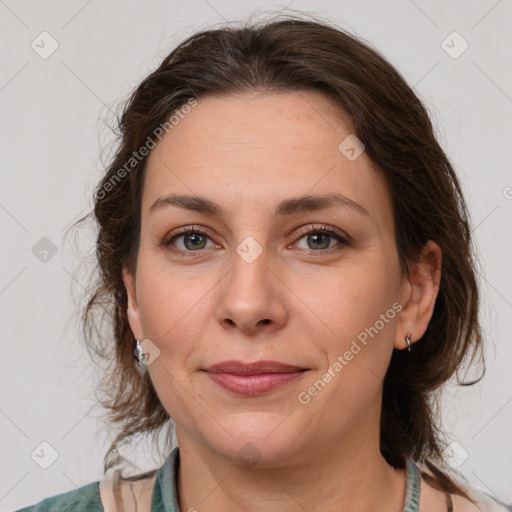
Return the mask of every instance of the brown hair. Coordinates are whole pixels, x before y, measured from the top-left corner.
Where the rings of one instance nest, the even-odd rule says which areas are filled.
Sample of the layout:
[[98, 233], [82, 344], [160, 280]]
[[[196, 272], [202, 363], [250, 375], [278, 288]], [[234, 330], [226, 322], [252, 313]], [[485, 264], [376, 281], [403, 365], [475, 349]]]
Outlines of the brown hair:
[[[122, 277], [123, 265], [135, 275], [140, 231], [141, 199], [147, 156], [140, 157], [140, 149], [152, 141], [174, 113], [192, 99], [213, 95], [241, 94], [257, 90], [281, 92], [307, 90], [319, 91], [332, 98], [349, 117], [355, 134], [363, 142], [367, 154], [384, 178], [392, 199], [398, 253], [403, 272], [409, 276], [409, 264], [421, 259], [421, 251], [428, 239], [436, 242], [442, 250], [442, 276], [433, 315], [424, 336], [411, 352], [394, 350], [383, 386], [380, 445], [383, 456], [395, 468], [404, 468], [407, 457], [426, 462], [435, 475], [438, 488], [465, 495], [461, 487], [429, 461], [442, 462], [442, 444], [438, 410], [439, 388], [467, 363], [473, 363], [478, 353], [483, 364], [480, 327], [478, 321], [478, 291], [468, 211], [457, 176], [436, 139], [427, 111], [412, 89], [388, 61], [368, 44], [327, 22], [309, 17], [289, 15], [264, 22], [246, 24], [240, 27], [226, 26], [197, 33], [179, 44], [135, 90], [126, 103], [119, 121], [119, 144], [112, 162], [96, 189], [94, 211], [80, 221], [93, 214], [99, 227], [96, 250], [99, 273], [83, 313], [83, 327], [88, 348], [109, 362], [102, 381], [110, 421], [121, 428], [105, 458], [119, 445], [128, 441], [134, 434], [154, 432], [171, 423], [169, 415], [160, 402], [148, 374], [141, 376], [134, 367], [134, 340], [127, 318], [127, 296]], [[102, 338], [95, 311], [98, 307], [109, 315], [112, 331]]]

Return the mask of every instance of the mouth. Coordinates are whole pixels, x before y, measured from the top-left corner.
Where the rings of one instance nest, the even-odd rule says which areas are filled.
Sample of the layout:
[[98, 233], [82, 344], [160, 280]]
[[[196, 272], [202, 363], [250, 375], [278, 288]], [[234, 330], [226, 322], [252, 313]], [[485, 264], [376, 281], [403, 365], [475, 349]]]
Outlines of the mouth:
[[246, 363], [242, 361], [232, 360], [217, 363], [209, 367], [204, 370], [210, 373], [227, 373], [239, 375], [255, 375], [281, 373], [290, 373], [308, 370], [308, 368], [301, 367], [288, 364], [277, 361], [270, 361], [264, 360], [251, 363]]
[[241, 395], [252, 396], [270, 392], [303, 376], [310, 369], [287, 364], [276, 361], [260, 361], [253, 363], [245, 363], [241, 361], [225, 361], [211, 366], [204, 370], [210, 379], [224, 389], [236, 394]]

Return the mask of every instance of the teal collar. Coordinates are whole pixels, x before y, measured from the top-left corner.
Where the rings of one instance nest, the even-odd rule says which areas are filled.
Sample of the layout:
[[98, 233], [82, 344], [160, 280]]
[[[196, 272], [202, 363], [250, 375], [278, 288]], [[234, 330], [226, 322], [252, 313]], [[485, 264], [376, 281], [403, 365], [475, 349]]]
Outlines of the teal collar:
[[177, 496], [177, 477], [179, 465], [179, 448], [175, 447], [171, 452], [163, 464], [157, 472], [151, 500], [151, 512], [180, 512]]
[[406, 464], [406, 491], [403, 512], [418, 512], [419, 506], [421, 483], [421, 476], [418, 468], [411, 459], [407, 459]]
[[[151, 501], [151, 512], [180, 512], [177, 496], [177, 477], [179, 465], [179, 448], [175, 447], [171, 452], [157, 473]], [[403, 512], [418, 512], [419, 506], [421, 477], [418, 469], [412, 460], [407, 459], [406, 466], [406, 491]]]

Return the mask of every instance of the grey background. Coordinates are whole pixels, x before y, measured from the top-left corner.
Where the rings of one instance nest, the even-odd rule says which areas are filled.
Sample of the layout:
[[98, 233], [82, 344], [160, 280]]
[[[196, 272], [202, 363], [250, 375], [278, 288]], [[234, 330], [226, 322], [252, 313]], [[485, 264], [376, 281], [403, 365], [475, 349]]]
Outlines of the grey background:
[[[512, 129], [512, 76], [510, 64], [512, 1], [323, 1], [261, 2], [216, 0], [162, 1], [32, 1], [0, 0], [0, 42], [3, 50], [0, 70], [1, 154], [0, 222], [2, 238], [0, 277], [0, 309], [2, 328], [0, 387], [0, 510], [11, 510], [102, 478], [102, 458], [111, 437], [102, 421], [102, 410], [95, 406], [93, 366], [77, 335], [77, 300], [87, 285], [87, 271], [95, 234], [87, 225], [77, 235], [77, 247], [64, 235], [67, 227], [91, 207], [91, 191], [102, 172], [101, 152], [113, 138], [104, 122], [133, 88], [180, 41], [197, 30], [228, 20], [244, 20], [250, 12], [285, 8], [318, 13], [370, 41], [402, 72], [429, 108], [442, 144], [460, 174], [470, 207], [481, 264], [482, 284], [482, 321], [487, 345], [487, 374], [481, 384], [463, 390], [449, 388], [443, 417], [449, 440], [457, 443], [450, 460], [465, 459], [458, 468], [475, 486], [512, 503], [512, 349], [509, 319], [512, 313], [511, 244], [512, 192], [510, 149]], [[143, 439], [137, 447], [141, 469], [156, 467], [163, 461], [151, 458]], [[34, 450], [48, 463], [51, 451], [39, 443], [50, 442], [59, 457], [45, 470], [30, 457]], [[38, 36], [46, 30], [59, 45], [56, 51], [44, 60], [31, 46], [33, 41], [46, 51], [51, 49], [49, 36]], [[464, 42], [452, 32], [457, 31], [470, 46], [455, 59]]]

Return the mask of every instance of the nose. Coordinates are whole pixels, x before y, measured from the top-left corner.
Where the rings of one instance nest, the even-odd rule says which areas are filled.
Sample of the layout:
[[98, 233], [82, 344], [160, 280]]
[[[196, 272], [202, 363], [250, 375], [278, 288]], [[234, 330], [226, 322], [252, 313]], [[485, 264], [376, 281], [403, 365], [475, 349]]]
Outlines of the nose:
[[247, 260], [235, 253], [232, 268], [222, 280], [224, 284], [220, 286], [220, 296], [217, 311], [217, 318], [222, 327], [229, 330], [239, 330], [245, 334], [254, 336], [260, 332], [269, 333], [281, 329], [286, 323], [288, 316], [286, 302], [289, 291], [277, 269], [278, 263], [270, 262], [264, 250], [254, 261]]

